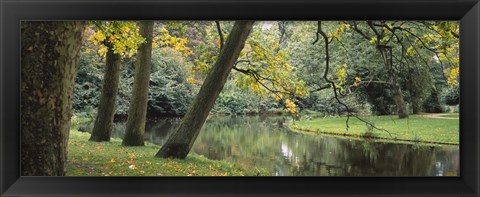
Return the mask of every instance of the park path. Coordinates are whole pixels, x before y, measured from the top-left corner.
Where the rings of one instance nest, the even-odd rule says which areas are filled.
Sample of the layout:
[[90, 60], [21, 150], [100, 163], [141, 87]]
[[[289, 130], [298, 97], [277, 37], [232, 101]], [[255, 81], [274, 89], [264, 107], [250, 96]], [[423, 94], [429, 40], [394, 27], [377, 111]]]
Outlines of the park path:
[[422, 114], [421, 116], [428, 118], [432, 118], [443, 119], [454, 119], [456, 120], [460, 118], [445, 117], [444, 116], [448, 114]]

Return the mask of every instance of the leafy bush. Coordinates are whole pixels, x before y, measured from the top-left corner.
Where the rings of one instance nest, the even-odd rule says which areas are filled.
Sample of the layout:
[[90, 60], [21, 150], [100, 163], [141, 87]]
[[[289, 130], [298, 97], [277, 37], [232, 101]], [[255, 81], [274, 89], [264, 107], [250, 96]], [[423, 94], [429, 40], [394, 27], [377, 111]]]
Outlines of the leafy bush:
[[441, 94], [441, 98], [445, 103], [446, 104], [450, 106], [458, 105], [459, 104], [460, 94], [459, 86], [455, 86], [457, 87], [450, 87], [445, 89]]
[[152, 55], [152, 72], [150, 80], [150, 86], [148, 100], [148, 113], [159, 114], [180, 115], [185, 114], [197, 91], [195, 89], [194, 85], [187, 82], [188, 70], [194, 66], [189, 62], [187, 62], [185, 58], [178, 52], [170, 48], [162, 48], [153, 50]]
[[[148, 102], [148, 113], [159, 115], [165, 114], [172, 115], [181, 115], [185, 113], [196, 91], [193, 84], [187, 83], [185, 79], [188, 74], [188, 69], [192, 67], [191, 63], [187, 62], [181, 54], [173, 49], [168, 48], [153, 49], [152, 56], [152, 72], [150, 78], [150, 82]], [[103, 77], [104, 60], [94, 52], [86, 52], [82, 51], [80, 55], [80, 60], [73, 99], [73, 108], [75, 113], [85, 115], [94, 113], [96, 111], [100, 97]], [[127, 114], [130, 103], [129, 101], [131, 96], [134, 78], [135, 64], [135, 58], [124, 58], [122, 61], [122, 71], [120, 79], [119, 89], [116, 101], [116, 114]]]
[[444, 110], [440, 101], [438, 93], [436, 91], [432, 91], [431, 95], [424, 101], [423, 106], [425, 112], [432, 113], [439, 113], [444, 112]]
[[263, 97], [259, 95], [252, 93], [251, 91], [242, 89], [236, 86], [234, 80], [230, 80], [226, 82], [226, 83], [224, 88], [217, 99], [213, 108], [212, 111], [217, 113], [236, 114], [249, 114], [266, 113], [278, 111], [278, 108], [282, 108], [277, 104], [279, 103], [272, 98], [267, 96]]
[[82, 51], [80, 55], [79, 63], [79, 67], [77, 72], [76, 83], [74, 88], [73, 99], [73, 109], [75, 113], [89, 111], [93, 108], [96, 108], [98, 105], [101, 88], [101, 83], [103, 79], [103, 72], [104, 64], [102, 58], [94, 52], [88, 52]]

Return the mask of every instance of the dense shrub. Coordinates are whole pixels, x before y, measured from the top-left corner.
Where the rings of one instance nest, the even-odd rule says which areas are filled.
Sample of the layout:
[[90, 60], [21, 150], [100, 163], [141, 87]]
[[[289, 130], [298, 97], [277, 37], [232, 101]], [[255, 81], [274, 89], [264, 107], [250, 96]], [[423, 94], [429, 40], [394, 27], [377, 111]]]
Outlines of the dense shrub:
[[[185, 113], [196, 91], [194, 85], [187, 83], [185, 79], [188, 74], [188, 69], [192, 66], [181, 54], [170, 48], [162, 48], [158, 49], [154, 49], [152, 53], [152, 71], [150, 79], [150, 86], [148, 106], [148, 113], [156, 115], [181, 115]], [[104, 61], [96, 52], [88, 52], [82, 51], [80, 55], [80, 60], [74, 93], [73, 104], [74, 113], [94, 113], [97, 108], [102, 86]], [[128, 113], [129, 104], [129, 100], [132, 90], [134, 78], [135, 58], [124, 58], [122, 61], [122, 73], [120, 79], [119, 89], [116, 101], [116, 115], [124, 115]]]
[[269, 113], [281, 110], [282, 106], [276, 101], [272, 98], [267, 96], [261, 96], [253, 93], [248, 90], [244, 90], [236, 86], [234, 80], [230, 80], [226, 83], [224, 88], [217, 99], [213, 108], [212, 112], [220, 113], [233, 114], [250, 114], [265, 113]]
[[80, 55], [79, 63], [79, 67], [77, 72], [76, 83], [74, 88], [73, 101], [73, 109], [75, 113], [90, 111], [98, 106], [98, 104], [101, 88], [101, 83], [103, 79], [103, 72], [104, 64], [102, 58], [95, 52], [88, 52], [82, 51]]
[[153, 50], [152, 55], [152, 72], [150, 78], [150, 83], [148, 100], [148, 113], [154, 115], [181, 115], [185, 114], [194, 96], [197, 92], [193, 84], [188, 83], [186, 79], [188, 76], [189, 69], [193, 67], [190, 62], [187, 62], [183, 56], [178, 52], [170, 48], [161, 48]]
[[460, 100], [460, 91], [459, 86], [455, 86], [457, 87], [449, 87], [444, 90], [441, 94], [441, 98], [445, 103], [447, 105], [451, 106], [458, 105]]
[[440, 99], [438, 94], [436, 91], [432, 91], [431, 95], [424, 101], [423, 106], [425, 112], [430, 113], [440, 113], [444, 111], [444, 110], [440, 101]]

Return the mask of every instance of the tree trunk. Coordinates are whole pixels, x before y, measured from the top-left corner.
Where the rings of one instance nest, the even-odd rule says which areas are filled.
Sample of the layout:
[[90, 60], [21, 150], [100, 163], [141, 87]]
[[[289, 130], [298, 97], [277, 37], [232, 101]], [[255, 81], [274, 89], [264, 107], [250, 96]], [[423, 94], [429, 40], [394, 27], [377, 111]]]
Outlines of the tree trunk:
[[116, 98], [118, 90], [120, 73], [121, 62], [121, 58], [120, 54], [114, 53], [113, 48], [113, 44], [106, 42], [108, 50], [106, 56], [106, 62], [102, 90], [98, 107], [97, 115], [90, 139], [89, 141], [103, 142], [101, 141], [110, 141], [111, 132], [111, 128], [115, 111]]
[[156, 155], [158, 157], [168, 158], [169, 157], [178, 158], [182, 159], [186, 157], [194, 143], [207, 117], [226, 81], [227, 77], [231, 70], [245, 44], [245, 42], [252, 28], [254, 21], [237, 21], [232, 29], [228, 38], [219, 55], [217, 60], [209, 72], [198, 94], [195, 98], [188, 111], [179, 126], [176, 132], [172, 134]]
[[137, 56], [132, 94], [128, 116], [125, 135], [123, 139], [122, 145], [131, 146], [144, 146], [144, 133], [147, 109], [148, 94], [151, 64], [152, 45], [153, 29], [153, 21], [140, 21], [140, 33], [142, 37], [146, 38], [146, 42], [141, 45], [137, 54]]
[[411, 96], [415, 98], [412, 98], [411, 106], [412, 108], [412, 113], [415, 114], [420, 114], [418, 113], [422, 112], [421, 103], [419, 99], [417, 99], [413, 96]]
[[85, 22], [75, 21], [67, 22], [21, 22], [21, 126], [22, 130], [21, 141], [21, 176], [64, 176], [66, 171], [67, 153], [67, 145], [69, 134], [72, 103], [72, 96], [79, 57], [79, 52], [82, 42], [82, 37]]
[[408, 117], [408, 115], [403, 95], [400, 87], [397, 80], [397, 77], [393, 68], [392, 57], [392, 51], [391, 47], [382, 45], [381, 44], [378, 48], [380, 52], [381, 53], [388, 73], [393, 94], [393, 99], [396, 105], [397, 111], [397, 113], [400, 119]]
[[421, 112], [422, 108], [421, 107], [422, 103], [422, 99], [417, 95], [420, 94], [413, 82], [420, 76], [413, 71], [409, 66], [408, 70], [409, 74], [406, 80], [408, 80], [408, 88], [410, 101], [411, 113], [414, 114], [418, 114]]

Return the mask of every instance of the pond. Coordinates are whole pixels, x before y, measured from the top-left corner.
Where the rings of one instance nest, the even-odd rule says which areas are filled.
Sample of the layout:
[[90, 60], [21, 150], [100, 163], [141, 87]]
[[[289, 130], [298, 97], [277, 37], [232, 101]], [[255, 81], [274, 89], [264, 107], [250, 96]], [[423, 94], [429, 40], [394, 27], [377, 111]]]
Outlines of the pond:
[[[256, 168], [262, 168], [268, 170], [272, 176], [459, 176], [459, 146], [435, 146], [378, 142], [365, 140], [303, 134], [290, 131], [285, 125], [288, 118], [281, 116], [209, 116], [191, 151], [213, 160], [223, 160], [235, 163], [249, 169]], [[158, 145], [163, 145], [179, 123], [180, 118], [165, 118], [147, 122], [145, 140]], [[112, 136], [122, 138], [124, 130], [125, 123], [116, 123]]]

